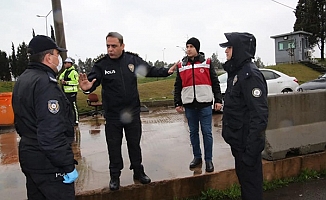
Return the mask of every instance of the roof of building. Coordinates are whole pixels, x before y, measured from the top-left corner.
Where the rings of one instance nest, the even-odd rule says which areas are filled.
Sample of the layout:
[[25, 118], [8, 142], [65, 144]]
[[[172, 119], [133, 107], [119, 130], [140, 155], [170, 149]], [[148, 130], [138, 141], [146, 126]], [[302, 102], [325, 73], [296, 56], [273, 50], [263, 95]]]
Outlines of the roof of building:
[[301, 34], [307, 35], [311, 35], [313, 34], [305, 31], [295, 31], [293, 32], [287, 33], [278, 35], [270, 36], [270, 38], [277, 38], [287, 36]]

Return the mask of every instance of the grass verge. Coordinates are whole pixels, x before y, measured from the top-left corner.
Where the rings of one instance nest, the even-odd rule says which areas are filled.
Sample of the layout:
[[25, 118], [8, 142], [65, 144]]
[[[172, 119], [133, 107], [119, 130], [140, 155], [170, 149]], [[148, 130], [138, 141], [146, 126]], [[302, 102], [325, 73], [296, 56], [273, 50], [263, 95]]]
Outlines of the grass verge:
[[[292, 183], [305, 182], [309, 180], [312, 180], [320, 178], [325, 178], [326, 176], [326, 170], [323, 170], [319, 172], [315, 171], [316, 170], [305, 169], [296, 177], [280, 179], [271, 181], [264, 181], [263, 187], [265, 191], [269, 191], [274, 190], [287, 186]], [[238, 184], [234, 184], [229, 188], [225, 190], [219, 190], [209, 189], [205, 191], [202, 192], [200, 196], [189, 198], [183, 199], [186, 200], [236, 200], [240, 199], [241, 195], [241, 192], [240, 187]]]

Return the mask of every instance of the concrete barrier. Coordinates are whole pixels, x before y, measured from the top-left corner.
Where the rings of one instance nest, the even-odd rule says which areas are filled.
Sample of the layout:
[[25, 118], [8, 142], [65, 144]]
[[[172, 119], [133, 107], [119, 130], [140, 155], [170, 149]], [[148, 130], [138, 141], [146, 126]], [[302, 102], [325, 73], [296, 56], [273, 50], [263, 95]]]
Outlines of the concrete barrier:
[[174, 101], [170, 99], [166, 100], [159, 100], [145, 101], [141, 102], [141, 106], [142, 105], [149, 107], [165, 107], [174, 106]]
[[293, 155], [302, 155], [325, 150], [326, 142], [326, 91], [311, 91], [310, 92], [298, 93], [293, 93], [271, 96], [268, 97], [269, 109], [269, 119], [268, 126], [265, 133], [266, 137], [266, 145], [262, 155], [264, 159], [273, 160], [281, 159]]

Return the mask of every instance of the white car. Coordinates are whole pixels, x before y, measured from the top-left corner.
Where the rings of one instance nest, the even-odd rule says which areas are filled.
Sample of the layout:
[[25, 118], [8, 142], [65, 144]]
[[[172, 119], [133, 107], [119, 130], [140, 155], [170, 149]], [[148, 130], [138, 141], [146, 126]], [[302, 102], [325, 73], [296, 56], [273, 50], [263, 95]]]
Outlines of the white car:
[[[266, 80], [268, 89], [268, 95], [280, 94], [282, 93], [295, 92], [297, 87], [299, 86], [298, 81], [295, 77], [291, 77], [283, 73], [276, 70], [263, 68], [265, 69], [260, 69]], [[221, 91], [223, 98], [227, 87], [227, 73], [225, 73], [218, 76], [220, 83], [220, 84]]]

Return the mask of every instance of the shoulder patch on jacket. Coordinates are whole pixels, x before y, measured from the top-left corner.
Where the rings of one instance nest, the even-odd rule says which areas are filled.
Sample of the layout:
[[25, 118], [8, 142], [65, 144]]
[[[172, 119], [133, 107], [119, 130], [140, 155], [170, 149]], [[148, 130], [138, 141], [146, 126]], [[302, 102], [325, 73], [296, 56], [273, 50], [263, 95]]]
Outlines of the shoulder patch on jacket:
[[138, 57], [140, 56], [136, 53], [130, 52], [131, 51], [126, 51], [125, 53], [133, 55]]
[[100, 55], [92, 61], [94, 62], [95, 63], [96, 63], [100, 61], [105, 58], [106, 58], [107, 54], [102, 54]]
[[60, 108], [59, 104], [57, 100], [48, 100], [48, 108], [49, 112], [53, 114], [57, 114], [59, 112]]

